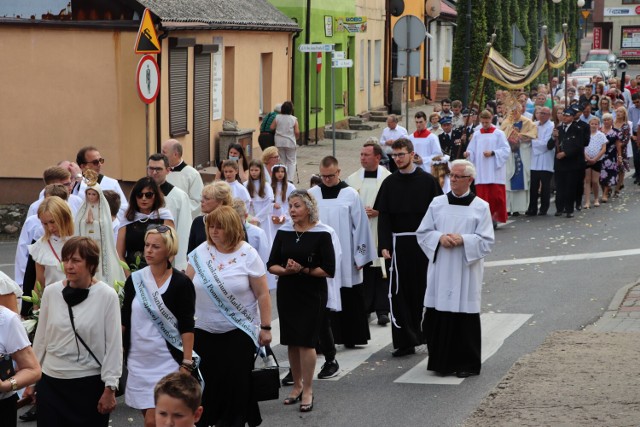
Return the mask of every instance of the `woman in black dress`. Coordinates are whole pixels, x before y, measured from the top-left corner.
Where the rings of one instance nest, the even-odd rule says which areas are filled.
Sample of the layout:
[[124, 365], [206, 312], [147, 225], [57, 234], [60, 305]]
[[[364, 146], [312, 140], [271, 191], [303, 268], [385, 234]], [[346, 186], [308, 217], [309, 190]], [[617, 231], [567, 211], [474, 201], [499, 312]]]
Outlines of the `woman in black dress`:
[[[165, 208], [164, 196], [153, 179], [149, 177], [144, 177], [137, 181], [130, 193], [129, 204], [124, 220], [118, 232], [116, 247], [120, 259], [127, 263], [132, 271], [141, 269], [147, 266], [144, 256], [145, 235], [149, 226], [162, 224], [174, 227], [173, 218], [169, 210]], [[127, 277], [130, 272], [126, 271]]]
[[272, 274], [279, 276], [277, 292], [277, 301], [281, 333], [281, 344], [288, 345], [288, 355], [294, 382], [292, 393], [283, 401], [286, 406], [300, 401], [300, 412], [310, 412], [313, 408], [313, 397], [312, 384], [316, 361], [315, 349], [327, 303], [327, 277], [334, 277], [336, 263], [330, 228], [318, 222], [318, 210], [316, 200], [304, 190], [294, 190], [288, 198], [291, 221], [282, 226], [276, 234], [267, 266]]

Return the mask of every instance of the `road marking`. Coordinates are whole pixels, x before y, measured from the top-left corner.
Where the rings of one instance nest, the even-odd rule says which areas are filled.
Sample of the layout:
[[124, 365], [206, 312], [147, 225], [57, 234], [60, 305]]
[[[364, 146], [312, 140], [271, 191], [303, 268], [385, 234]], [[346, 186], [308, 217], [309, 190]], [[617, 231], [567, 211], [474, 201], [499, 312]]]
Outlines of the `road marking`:
[[[482, 340], [482, 350], [481, 359], [483, 363], [494, 354], [503, 344], [505, 339], [507, 338], [523, 325], [532, 315], [528, 314], [482, 313], [481, 318]], [[434, 372], [427, 370], [428, 358], [427, 357], [393, 382], [398, 383], [425, 384], [454, 385], [458, 385], [462, 383], [463, 379], [452, 376], [440, 377]]]
[[[338, 375], [327, 381], [337, 381], [348, 374], [369, 359], [371, 355], [381, 350], [392, 342], [390, 327], [381, 327], [377, 325], [377, 319], [370, 321], [370, 332], [371, 338], [366, 346], [358, 346], [354, 349], [345, 349], [342, 345], [337, 345], [337, 351], [336, 358], [340, 367]], [[280, 341], [279, 320], [275, 319], [271, 324], [272, 330], [272, 343], [278, 343], [271, 346], [281, 345]], [[322, 356], [319, 356], [316, 366], [314, 377], [318, 374], [324, 362]], [[288, 360], [285, 359], [279, 363], [282, 368], [289, 368]], [[287, 370], [281, 371], [281, 378], [287, 374]]]
[[634, 249], [593, 253], [577, 254], [563, 255], [543, 257], [528, 258], [494, 261], [489, 261], [484, 263], [484, 268], [493, 267], [510, 266], [526, 264], [536, 264], [552, 262], [588, 260], [618, 257], [640, 255], [640, 248], [638, 249]]
[[0, 268], [7, 267], [12, 267], [15, 265], [12, 263], [10, 264], [0, 264]]

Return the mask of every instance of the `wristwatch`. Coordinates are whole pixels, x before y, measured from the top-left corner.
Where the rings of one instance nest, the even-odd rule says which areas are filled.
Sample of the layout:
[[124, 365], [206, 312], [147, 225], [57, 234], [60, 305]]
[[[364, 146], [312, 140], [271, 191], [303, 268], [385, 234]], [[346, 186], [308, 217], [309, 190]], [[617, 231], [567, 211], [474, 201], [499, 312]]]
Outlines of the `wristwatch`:
[[107, 386], [104, 388], [107, 388], [114, 392], [116, 392], [117, 391], [117, 387], [115, 386]]
[[18, 390], [18, 386], [17, 382], [14, 377], [10, 377], [9, 380], [9, 381], [11, 385], [11, 391], [15, 391]]

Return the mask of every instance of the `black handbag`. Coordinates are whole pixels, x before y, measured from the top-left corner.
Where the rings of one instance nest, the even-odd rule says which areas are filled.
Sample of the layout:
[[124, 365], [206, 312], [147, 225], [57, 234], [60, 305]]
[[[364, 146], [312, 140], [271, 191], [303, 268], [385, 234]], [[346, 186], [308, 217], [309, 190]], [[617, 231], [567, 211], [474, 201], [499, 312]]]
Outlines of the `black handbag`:
[[14, 366], [12, 358], [10, 354], [0, 354], [0, 380], [5, 381], [14, 376], [15, 372]]
[[[277, 360], [273, 354], [273, 356], [277, 366], [272, 367], [254, 368], [251, 375], [253, 398], [257, 401], [277, 400], [279, 397], [280, 380], [279, 373], [280, 368]], [[254, 360], [254, 366], [259, 354], [258, 351]]]

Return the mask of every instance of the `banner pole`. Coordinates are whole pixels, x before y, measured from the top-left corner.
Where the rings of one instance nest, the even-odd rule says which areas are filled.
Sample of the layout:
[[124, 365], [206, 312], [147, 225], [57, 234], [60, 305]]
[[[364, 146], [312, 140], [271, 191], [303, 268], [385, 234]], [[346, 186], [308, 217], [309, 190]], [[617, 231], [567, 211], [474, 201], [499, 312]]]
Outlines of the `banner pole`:
[[[552, 76], [551, 59], [548, 44], [547, 26], [546, 25], [542, 27], [543, 37], [543, 42], [545, 51], [545, 55], [547, 60], [548, 77], [549, 83], [549, 88], [551, 89]], [[551, 110], [553, 113], [554, 103], [553, 94], [550, 92], [551, 106]]]
[[565, 75], [564, 84], [565, 106], [566, 109], [569, 106], [568, 101], [568, 67], [569, 51], [568, 47], [567, 38], [568, 24], [563, 22], [562, 26], [563, 30], [563, 36], [565, 45], [566, 59], [565, 57], [564, 71]]

